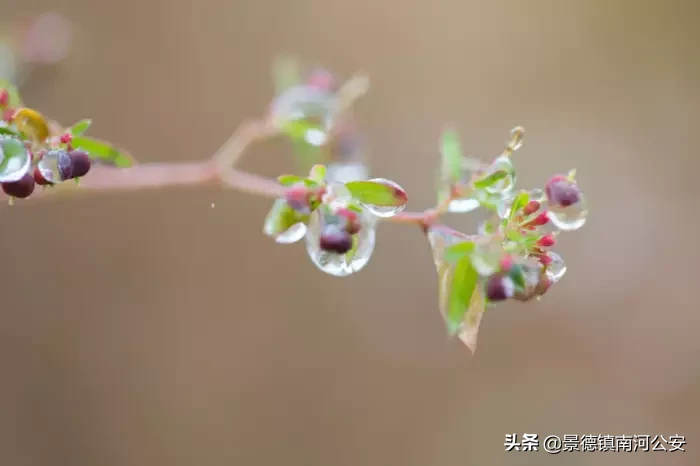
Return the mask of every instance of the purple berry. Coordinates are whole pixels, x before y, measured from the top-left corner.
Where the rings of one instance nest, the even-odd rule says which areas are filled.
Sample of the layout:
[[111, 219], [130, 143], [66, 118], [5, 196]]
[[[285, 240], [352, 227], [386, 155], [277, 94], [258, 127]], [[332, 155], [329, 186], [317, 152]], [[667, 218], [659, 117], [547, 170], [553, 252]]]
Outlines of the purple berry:
[[509, 298], [513, 296], [514, 290], [514, 286], [512, 280], [506, 275], [502, 273], [493, 275], [489, 278], [486, 284], [486, 293], [488, 300], [494, 302], [507, 300]]
[[91, 167], [91, 161], [89, 155], [85, 151], [79, 150], [74, 150], [68, 153], [71, 161], [72, 169], [71, 178], [78, 178], [86, 175], [89, 171]]
[[327, 225], [324, 229], [320, 236], [320, 248], [325, 251], [340, 254], [346, 254], [352, 247], [353, 239], [351, 234], [335, 225]]
[[48, 186], [53, 184], [53, 183], [45, 179], [41, 171], [37, 166], [34, 170], [33, 174], [33, 178], [34, 178], [36, 184], [42, 186]]
[[9, 196], [22, 199], [27, 198], [32, 194], [35, 188], [35, 180], [31, 173], [26, 173], [22, 178], [16, 181], [2, 183], [2, 190]]
[[571, 181], [563, 175], [556, 175], [549, 180], [545, 188], [546, 195], [551, 205], [562, 207], [567, 207], [577, 203], [581, 197], [581, 193], [576, 183]]

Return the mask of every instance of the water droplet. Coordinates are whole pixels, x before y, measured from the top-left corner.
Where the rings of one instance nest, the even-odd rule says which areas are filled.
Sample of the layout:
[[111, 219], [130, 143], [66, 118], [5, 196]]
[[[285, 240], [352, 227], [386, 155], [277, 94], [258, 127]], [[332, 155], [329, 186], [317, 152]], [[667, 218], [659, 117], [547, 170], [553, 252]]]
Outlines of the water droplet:
[[523, 127], [518, 126], [511, 130], [511, 138], [508, 144], [508, 149], [511, 151], [515, 151], [519, 150], [522, 146], [524, 141], [525, 131]]
[[[404, 210], [406, 205], [404, 204], [400, 206], [379, 206], [368, 204], [362, 204], [369, 212], [378, 217], [383, 218], [388, 218], [393, 216]], [[404, 191], [402, 187], [397, 183], [391, 180], [386, 179], [382, 178], [374, 178], [369, 181], [371, 181], [383, 184]]]
[[567, 267], [563, 259], [558, 254], [553, 252], [549, 252], [548, 255], [551, 259], [551, 263], [547, 266], [546, 273], [552, 284], [556, 283], [563, 277], [567, 270]]
[[516, 178], [515, 169], [509, 156], [500, 156], [494, 160], [494, 161], [489, 168], [488, 173], [490, 174], [498, 171], [502, 171], [506, 173], [506, 176], [488, 187], [484, 188], [485, 191], [492, 194], [499, 194], [505, 197], [506, 196], [510, 195], [515, 185]]
[[341, 277], [357, 272], [366, 266], [374, 250], [376, 235], [374, 224], [367, 213], [360, 214], [361, 218], [361, 230], [355, 235], [356, 247], [346, 254], [338, 254], [325, 251], [320, 248], [320, 237], [323, 226], [323, 218], [322, 209], [318, 209], [311, 214], [306, 237], [307, 252], [313, 263], [321, 270], [331, 275]]
[[588, 212], [586, 207], [585, 198], [581, 192], [579, 201], [566, 207], [556, 206], [549, 206], [549, 218], [554, 227], [555, 227], [562, 231], [572, 231], [580, 229], [586, 223]]
[[477, 246], [471, 256], [472, 265], [480, 276], [489, 277], [500, 270], [500, 261], [504, 254], [502, 247], [493, 243], [489, 243], [488, 245], [482, 246]]
[[280, 244], [289, 244], [294, 243], [302, 239], [306, 235], [307, 231], [307, 226], [303, 223], [297, 223], [276, 237], [275, 241]]
[[66, 152], [57, 150], [52, 150], [45, 153], [41, 158], [37, 165], [37, 167], [41, 173], [42, 177], [47, 181], [55, 183], [63, 181], [71, 176], [72, 163], [70, 157]]
[[301, 138], [311, 145], [320, 146], [326, 143], [337, 112], [338, 102], [334, 94], [312, 86], [298, 85], [288, 89], [273, 101], [271, 109], [271, 116], [273, 124], [281, 130], [288, 131]]
[[484, 236], [489, 236], [495, 233], [496, 231], [496, 227], [493, 222], [489, 221], [484, 221], [480, 223], [478, 227], [478, 231], [479, 235]]
[[479, 201], [470, 197], [452, 200], [449, 206], [449, 211], [455, 213], [467, 213], [479, 209], [480, 205]]
[[21, 140], [9, 137], [5, 138], [0, 137], [0, 182], [12, 182], [20, 180], [31, 168], [31, 157]]

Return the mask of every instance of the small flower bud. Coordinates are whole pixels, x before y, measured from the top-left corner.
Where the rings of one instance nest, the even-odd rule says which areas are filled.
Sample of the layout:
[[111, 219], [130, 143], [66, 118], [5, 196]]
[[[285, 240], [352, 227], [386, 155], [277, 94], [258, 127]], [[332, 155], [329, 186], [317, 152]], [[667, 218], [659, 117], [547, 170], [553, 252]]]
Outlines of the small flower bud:
[[576, 183], [570, 180], [564, 175], [555, 175], [547, 182], [545, 189], [546, 195], [550, 203], [555, 206], [566, 207], [570, 206], [580, 201], [581, 193]]
[[336, 215], [344, 219], [346, 223], [345, 229], [348, 233], [352, 235], [358, 233], [361, 229], [361, 225], [358, 216], [357, 212], [347, 208], [341, 207], [336, 211]]
[[513, 259], [510, 255], [506, 255], [501, 258], [499, 262], [501, 271], [507, 272], [513, 267], [514, 263]]
[[60, 136], [60, 142], [64, 144], [70, 144], [72, 141], [73, 137], [71, 133], [65, 133]]
[[486, 294], [489, 301], [495, 302], [507, 300], [513, 296], [515, 289], [512, 279], [503, 273], [498, 273], [489, 278], [486, 284]]
[[301, 184], [290, 187], [285, 193], [285, 198], [288, 205], [298, 212], [307, 214], [310, 209], [309, 204], [310, 193], [307, 187]]
[[1, 89], [0, 90], [0, 107], [6, 107], [9, 103], [9, 98], [10, 98], [8, 89], [3, 88]]
[[33, 177], [30, 173], [26, 173], [21, 179], [13, 182], [6, 182], [2, 183], [2, 190], [9, 196], [22, 199], [27, 198], [32, 194], [35, 188], [35, 181]]
[[536, 201], [529, 201], [527, 205], [523, 208], [523, 214], [524, 216], [528, 216], [533, 214], [539, 210], [541, 206], [540, 202]]
[[78, 178], [86, 175], [89, 171], [91, 167], [91, 160], [89, 156], [85, 151], [79, 150], [74, 150], [68, 153], [71, 161], [72, 169], [71, 178]]
[[320, 236], [320, 248], [325, 251], [340, 254], [346, 254], [352, 247], [353, 240], [351, 234], [335, 225], [327, 225], [324, 229]]
[[536, 243], [538, 246], [545, 247], [545, 248], [554, 246], [556, 242], [554, 236], [550, 234], [549, 234], [540, 238]]

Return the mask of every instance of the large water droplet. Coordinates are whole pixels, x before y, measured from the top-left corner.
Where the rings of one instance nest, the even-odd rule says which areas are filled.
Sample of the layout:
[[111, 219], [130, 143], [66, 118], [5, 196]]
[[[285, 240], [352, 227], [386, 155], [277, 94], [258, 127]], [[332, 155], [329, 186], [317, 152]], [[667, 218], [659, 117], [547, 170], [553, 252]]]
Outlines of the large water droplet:
[[[388, 218], [393, 216], [404, 210], [406, 204], [399, 206], [380, 206], [368, 204], [363, 204], [364, 207], [371, 213], [378, 217], [383, 218]], [[383, 184], [404, 191], [402, 187], [397, 183], [391, 180], [386, 179], [382, 178], [374, 178], [369, 181], [371, 181]]]
[[325, 251], [320, 248], [320, 236], [324, 226], [322, 209], [316, 209], [311, 216], [306, 237], [307, 252], [313, 263], [321, 270], [331, 275], [341, 277], [357, 272], [366, 266], [373, 252], [376, 239], [376, 234], [373, 222], [368, 217], [366, 213], [360, 214], [361, 229], [355, 236], [356, 247], [346, 254], [338, 254]]
[[516, 178], [515, 169], [509, 156], [500, 156], [494, 160], [489, 169], [488, 174], [494, 173], [498, 171], [505, 172], [505, 177], [497, 181], [484, 189], [486, 192], [493, 194], [498, 194], [504, 196], [508, 196], [512, 191], [515, 185]]
[[295, 137], [300, 137], [310, 144], [316, 146], [324, 145], [328, 140], [330, 131], [333, 125], [337, 110], [338, 103], [335, 95], [313, 86], [300, 85], [289, 88], [273, 101], [271, 109], [271, 116], [273, 124], [281, 130], [293, 133]]
[[548, 255], [551, 259], [551, 263], [547, 266], [546, 273], [552, 284], [556, 283], [563, 277], [567, 270], [567, 267], [563, 259], [556, 253], [552, 252], [548, 252]]
[[304, 237], [307, 232], [307, 226], [303, 223], [297, 223], [276, 237], [275, 241], [280, 244], [289, 244], [294, 243], [300, 240]]
[[12, 182], [20, 180], [31, 168], [31, 157], [21, 140], [8, 137], [4, 138], [0, 136], [0, 182]]
[[479, 209], [480, 205], [479, 201], [470, 197], [452, 200], [449, 206], [449, 211], [455, 213], [467, 213]]
[[560, 230], [565, 231], [572, 231], [580, 229], [586, 222], [588, 213], [584, 197], [581, 192], [579, 201], [566, 207], [549, 205], [549, 218], [551, 223]]
[[37, 165], [38, 168], [43, 178], [47, 181], [54, 183], [63, 181], [71, 176], [72, 163], [70, 157], [66, 152], [58, 150], [52, 150], [45, 153], [41, 158]]
[[503, 248], [493, 243], [489, 243], [488, 245], [482, 246], [477, 246], [471, 256], [471, 261], [474, 268], [480, 276], [487, 277], [492, 275], [499, 271], [501, 267], [500, 261], [504, 254]]

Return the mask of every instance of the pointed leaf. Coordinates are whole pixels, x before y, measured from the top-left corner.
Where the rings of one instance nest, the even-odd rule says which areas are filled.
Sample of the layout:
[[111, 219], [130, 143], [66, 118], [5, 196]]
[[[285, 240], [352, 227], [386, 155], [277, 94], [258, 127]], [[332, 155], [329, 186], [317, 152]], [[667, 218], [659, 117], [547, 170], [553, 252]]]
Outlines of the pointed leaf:
[[74, 136], [72, 143], [73, 147], [77, 149], [81, 149], [87, 152], [91, 158], [120, 168], [127, 168], [132, 166], [135, 162], [132, 156], [128, 153], [117, 148], [106, 142], [96, 139], [83, 136]]
[[512, 220], [520, 210], [521, 210], [528, 204], [530, 195], [527, 191], [523, 191], [518, 193], [514, 199], [511, 205], [509, 214], [509, 218]]
[[316, 164], [311, 169], [309, 174], [309, 178], [314, 181], [318, 183], [323, 183], [326, 179], [327, 170], [324, 165]]
[[282, 175], [278, 177], [278, 181], [281, 185], [286, 186], [292, 186], [304, 181], [304, 178], [301, 177], [296, 175]]
[[465, 257], [467, 257], [475, 250], [475, 245], [473, 241], [463, 241], [450, 246], [445, 249], [444, 256], [445, 260], [449, 262], [456, 262]]
[[453, 130], [445, 130], [442, 135], [441, 142], [442, 171], [444, 180], [450, 184], [454, 184], [460, 180], [462, 169], [462, 162], [463, 156], [458, 134]]
[[13, 136], [14, 137], [19, 137], [20, 135], [11, 127], [5, 125], [4, 122], [0, 122], [0, 134], [5, 135]]
[[468, 255], [458, 260], [454, 266], [449, 286], [448, 308], [446, 313], [448, 328], [451, 334], [457, 334], [460, 330], [463, 321], [469, 308], [474, 291], [478, 283], [479, 276], [472, 264]]
[[88, 119], [83, 119], [72, 126], [68, 131], [74, 136], [80, 136], [85, 133], [92, 123], [92, 120]]
[[15, 86], [9, 81], [5, 79], [0, 78], [0, 89], [7, 89], [9, 96], [8, 108], [13, 108], [24, 107], [20, 94], [16, 86]]
[[277, 199], [274, 203], [264, 222], [263, 232], [268, 236], [276, 239], [299, 223], [303, 223], [302, 220], [303, 220], [293, 208], [289, 206], [285, 199]]
[[360, 202], [377, 206], [397, 207], [406, 204], [408, 198], [406, 193], [402, 189], [395, 186], [391, 186], [383, 183], [371, 181], [351, 181], [345, 185], [350, 192], [352, 197]]
[[467, 311], [465, 315], [459, 332], [458, 337], [468, 348], [472, 354], [476, 351], [478, 333], [480, 325], [485, 309], [485, 301], [483, 292], [481, 287], [476, 287], [473, 294]]

